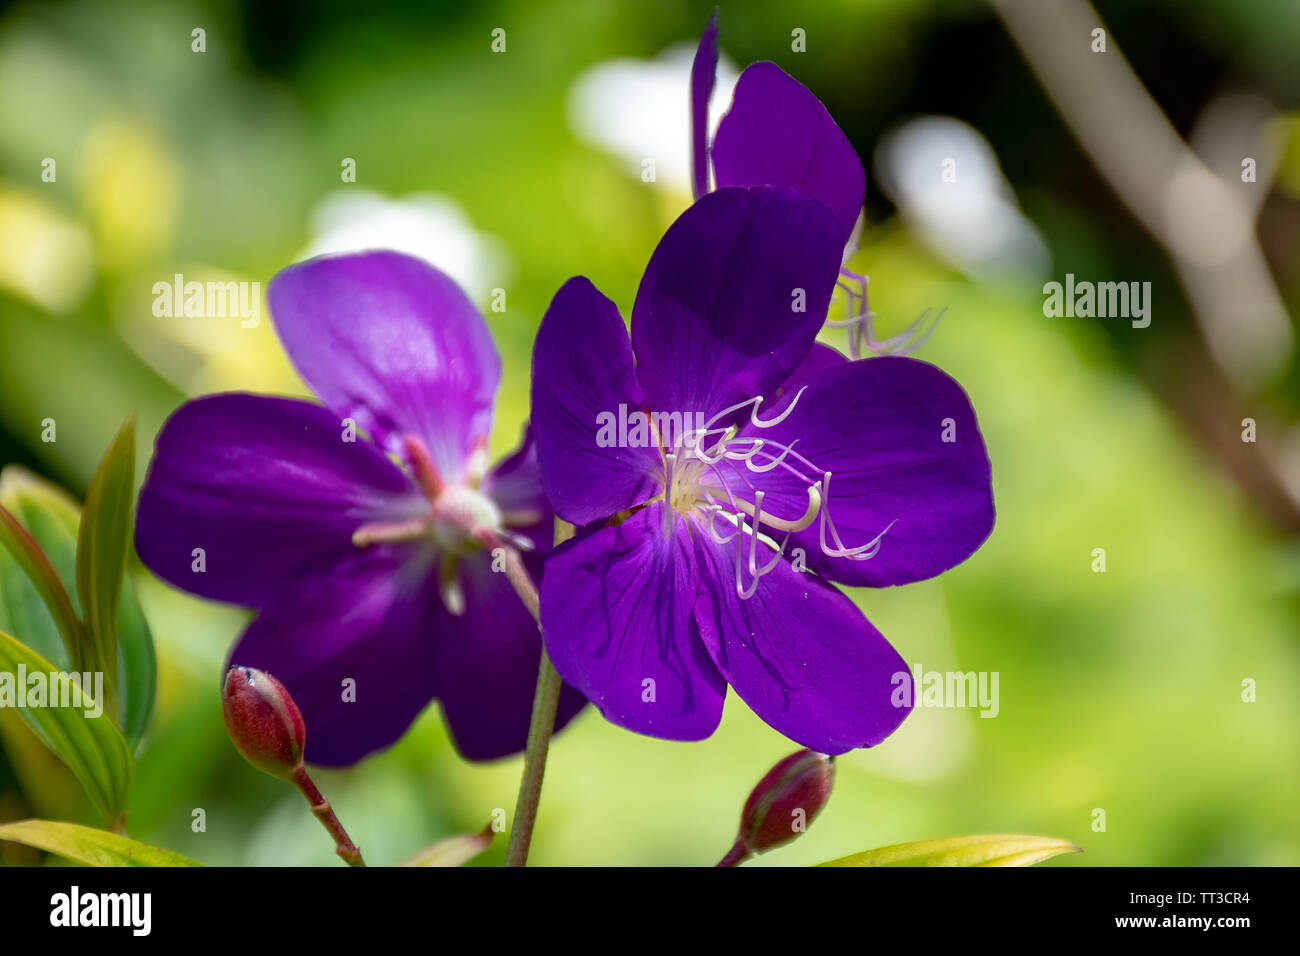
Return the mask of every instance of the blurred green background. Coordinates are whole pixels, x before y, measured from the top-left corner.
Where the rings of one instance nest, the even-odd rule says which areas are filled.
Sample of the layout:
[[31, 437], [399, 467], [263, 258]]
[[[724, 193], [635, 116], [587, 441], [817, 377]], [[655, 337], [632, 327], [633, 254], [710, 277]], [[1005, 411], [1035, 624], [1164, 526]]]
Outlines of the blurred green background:
[[[1300, 517], [1294, 431], [1300, 397], [1295, 369], [1246, 389], [1219, 374], [1170, 263], [1090, 165], [990, 9], [978, 0], [833, 0], [723, 4], [721, 45], [733, 68], [772, 58], [821, 96], [868, 166], [867, 220], [854, 267], [871, 275], [872, 306], [890, 333], [930, 307], [948, 311], [919, 356], [942, 366], [969, 389], [989, 446], [999, 518], [992, 538], [970, 561], [936, 581], [853, 596], [909, 662], [930, 671], [998, 671], [1000, 713], [920, 707], [884, 745], [840, 758], [834, 798], [804, 838], [757, 864], [806, 864], [885, 844], [965, 833], [1025, 832], [1067, 837], [1087, 852], [1048, 865], [1300, 864]], [[172, 278], [261, 281], [312, 249], [411, 242], [454, 273], [483, 307], [506, 364], [492, 446], [506, 452], [526, 415], [530, 342], [551, 295], [569, 275], [586, 274], [628, 313], [646, 257], [688, 199], [675, 146], [685, 123], [683, 63], [713, 5], [694, 2], [187, 3], [0, 3], [0, 464], [20, 463], [81, 495], [97, 460], [128, 411], [139, 412], [141, 477], [160, 423], [188, 394], [231, 389], [305, 395], [266, 321], [154, 318], [152, 285]], [[159, 645], [159, 699], [131, 795], [128, 833], [212, 864], [337, 864], [329, 840], [294, 791], [246, 766], [227, 741], [220, 714], [221, 663], [247, 616], [170, 590], [137, 568], [134, 580]], [[731, 695], [721, 729], [705, 743], [662, 742], [615, 729], [590, 708], [554, 741], [531, 861], [537, 864], [713, 864], [730, 845], [745, 794], [792, 747]], [[1228, 92], [1266, 100], [1274, 160], [1259, 211], [1259, 240], [1290, 314], [1300, 300], [1300, 8], [1291, 0], [1099, 3], [1107, 27], [1180, 133], [1192, 139], [1209, 105]], [[434, 705], [393, 749], [318, 780], [371, 864], [392, 864], [441, 837], [482, 828], [497, 807], [512, 813], [521, 760], [471, 766], [456, 757]], [[913, 117], [956, 116], [988, 187], [960, 209], [935, 210], [890, 182], [888, 160], [876, 147]], [[72, 779], [13, 725], [0, 738], [0, 822], [33, 815], [95, 823]], [[1152, 282], [1153, 323], [1043, 316], [1042, 281], [1078, 277]], [[641, 180], [638, 135], [658, 162], [655, 183]], [[1259, 443], [1239, 441], [1243, 416], [1260, 418]], [[1012, 238], [972, 251], [962, 243], [987, 231]], [[487, 311], [491, 288], [507, 289], [506, 312]], [[28, 852], [0, 843], [0, 860], [31, 861]], [[791, 52], [791, 29], [806, 30], [807, 53]], [[57, 443], [40, 440], [44, 418], [57, 420]], [[356, 183], [341, 182], [343, 159], [356, 160]], [[506, 29], [506, 53], [489, 49], [496, 27]], [[1106, 549], [1107, 572], [1093, 573], [1093, 549]], [[206, 810], [206, 832], [191, 831], [193, 809]], [[56, 159], [57, 180], [41, 181], [44, 158]], [[501, 861], [505, 835], [477, 863]], [[1257, 701], [1242, 701], [1242, 680], [1256, 681]], [[194, 28], [205, 30], [205, 53], [192, 51]]]

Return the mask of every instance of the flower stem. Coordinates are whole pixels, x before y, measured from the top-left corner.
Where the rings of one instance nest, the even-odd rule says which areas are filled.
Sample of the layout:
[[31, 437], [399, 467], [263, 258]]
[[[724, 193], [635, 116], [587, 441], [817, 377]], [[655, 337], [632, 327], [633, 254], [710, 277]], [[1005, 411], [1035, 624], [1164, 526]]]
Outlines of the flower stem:
[[[539, 804], [544, 772], [556, 715], [561, 685], [560, 677], [551, 663], [543, 644], [541, 648], [538, 675], [525, 752], [524, 768], [516, 803], [514, 821], [510, 834], [505, 863], [506, 867], [524, 867], [526, 863]], [[540, 626], [540, 598], [536, 587], [523, 563], [520, 553], [515, 548], [506, 548], [506, 574], [525, 606]]]
[[299, 763], [292, 773], [292, 781], [307, 799], [314, 814], [334, 839], [337, 854], [351, 867], [365, 867], [360, 850], [352, 841], [343, 827], [327, 798], [322, 794], [311, 779], [303, 765]]
[[738, 866], [747, 859], [751, 855], [740, 838], [736, 842], [727, 853], [715, 866], [717, 868], [729, 868]]
[[505, 865], [511, 867], [525, 867], [539, 803], [544, 772], [558, 704], [561, 682], [543, 647], [541, 653], [538, 679], [526, 748], [524, 770], [516, 803], [514, 823], [511, 829]]

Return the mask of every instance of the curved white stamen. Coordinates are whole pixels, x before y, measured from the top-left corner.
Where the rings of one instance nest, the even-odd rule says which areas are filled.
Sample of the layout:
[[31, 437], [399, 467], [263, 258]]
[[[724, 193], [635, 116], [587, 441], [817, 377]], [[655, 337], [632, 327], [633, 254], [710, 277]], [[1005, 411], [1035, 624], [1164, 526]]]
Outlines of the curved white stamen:
[[[749, 422], [753, 427], [764, 429], [773, 427], [781, 423], [791, 414], [807, 386], [802, 386], [789, 403], [780, 413], [769, 419], [763, 419], [758, 414], [765, 397], [759, 395], [734, 404], [712, 416], [702, 427], [685, 432], [678, 444], [692, 450], [694, 456], [709, 463], [715, 463], [724, 452], [726, 445], [739, 433], [735, 425], [720, 427], [717, 423], [745, 407], [750, 406]], [[721, 431], [723, 436], [714, 445], [711, 451], [705, 451], [702, 439]], [[754, 439], [744, 438], [748, 442]]]
[[799, 399], [809, 386], [804, 385], [800, 388], [786, 408], [774, 418], [763, 420], [757, 416], [761, 405], [761, 397], [755, 405], [751, 413], [750, 420], [755, 427], [762, 428], [772, 427], [784, 421], [792, 412]]
[[[883, 541], [883, 537], [898, 520], [893, 521], [871, 541], [864, 545], [850, 549], [845, 546], [831, 518], [828, 506], [822, 510], [819, 528], [819, 544], [821, 551], [829, 557], [846, 558], [853, 560], [868, 560], [876, 556]], [[827, 471], [823, 477], [823, 489], [829, 503], [829, 486], [832, 472]], [[835, 547], [828, 546], [826, 536], [828, 526]]]
[[869, 308], [867, 290], [869, 280], [867, 276], [857, 274], [842, 267], [836, 288], [846, 296], [845, 310], [847, 319], [828, 319], [825, 324], [832, 328], [847, 328], [849, 332], [849, 350], [851, 358], [855, 360], [862, 358], [864, 347], [878, 355], [905, 355], [913, 353], [923, 345], [935, 330], [946, 309], [940, 309], [927, 329], [925, 324], [932, 311], [928, 308], [902, 332], [887, 339], [878, 339], [873, 323], [877, 316]]
[[806, 511], [800, 518], [792, 520], [778, 518], [773, 515], [762, 515], [761, 506], [764, 495], [762, 491], [757, 492], [754, 505], [740, 498], [733, 497], [733, 501], [740, 510], [749, 515], [757, 522], [761, 521], [771, 527], [791, 533], [802, 531], [811, 526], [821, 509], [822, 501], [819, 485], [815, 483], [807, 487], [808, 503]]
[[[784, 464], [786, 458], [792, 451], [797, 439], [786, 446], [774, 443], [778, 447], [782, 449], [780, 455], [774, 456], [763, 450], [768, 441], [764, 439], [747, 439], [753, 443], [747, 452], [737, 452], [729, 449], [723, 453], [729, 459], [744, 462], [748, 470], [755, 473], [764, 473], [772, 470]], [[752, 459], [759, 453], [764, 454], [773, 461], [765, 465], [758, 465], [753, 463]]]

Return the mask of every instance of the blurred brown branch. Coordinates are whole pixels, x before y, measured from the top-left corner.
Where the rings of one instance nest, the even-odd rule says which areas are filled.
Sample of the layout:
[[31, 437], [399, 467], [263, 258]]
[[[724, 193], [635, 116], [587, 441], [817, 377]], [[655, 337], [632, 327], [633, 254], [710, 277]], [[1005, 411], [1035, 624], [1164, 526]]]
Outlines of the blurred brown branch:
[[[1294, 343], [1294, 331], [1254, 231], [1261, 202], [1219, 176], [1183, 141], [1106, 31], [1106, 52], [1093, 52], [1093, 30], [1106, 28], [1088, 0], [988, 0], [1073, 134], [1115, 193], [1170, 257], [1183, 285], [1212, 361], [1199, 362], [1190, 393], [1174, 395], [1175, 403], [1197, 424], [1200, 435], [1260, 503], [1288, 530], [1300, 532], [1300, 482], [1288, 481], [1276, 424], [1259, 421], [1260, 441], [1255, 447], [1224, 436], [1235, 435], [1245, 397], [1279, 376], [1289, 365]], [[1263, 167], [1255, 191], [1266, 192], [1270, 186]]]

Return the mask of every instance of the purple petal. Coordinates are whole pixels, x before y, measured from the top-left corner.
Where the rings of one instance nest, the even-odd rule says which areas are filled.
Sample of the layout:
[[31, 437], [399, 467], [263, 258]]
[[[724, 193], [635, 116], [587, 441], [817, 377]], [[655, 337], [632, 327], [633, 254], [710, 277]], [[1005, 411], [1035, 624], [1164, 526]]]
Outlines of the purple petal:
[[718, 11], [716, 7], [701, 36], [692, 65], [691, 78], [692, 168], [692, 180], [693, 196], [697, 200], [708, 191], [708, 107], [715, 83], [718, 58]]
[[[805, 548], [807, 566], [830, 579], [852, 585], [879, 586], [902, 584], [935, 576], [967, 559], [990, 535], [995, 517], [989, 460], [971, 403], [958, 383], [933, 365], [904, 357], [879, 357], [848, 363], [815, 376], [785, 422], [768, 429], [748, 429], [745, 434], [789, 444], [797, 438], [796, 451], [822, 469], [830, 471], [829, 495], [824, 504], [845, 548], [860, 547], [885, 532], [877, 554], [866, 561], [828, 557], [821, 549], [818, 523], [791, 539], [791, 547]], [[780, 468], [761, 476], [747, 476], [766, 493], [764, 507], [783, 517], [802, 512], [807, 503], [805, 485]]]
[[600, 416], [619, 417], [620, 405], [630, 412], [642, 409], [646, 402], [636, 378], [628, 336], [616, 306], [583, 277], [576, 277], [560, 287], [544, 317], [533, 348], [532, 412], [542, 483], [559, 516], [577, 525], [602, 520], [645, 500], [659, 489], [654, 476], [663, 472], [658, 451], [649, 447], [601, 447]]
[[805, 358], [823, 321], [837, 277], [843, 242], [836, 222], [822, 204], [790, 189], [758, 187], [751, 189], [723, 188], [700, 199], [674, 222], [655, 249], [638, 290], [631, 323], [637, 375], [653, 410], [710, 416], [739, 401], [772, 393]]
[[389, 452], [400, 454], [404, 437], [412, 435], [425, 442], [442, 477], [448, 484], [460, 481], [470, 449], [489, 432], [493, 396], [500, 376], [500, 360], [481, 315], [452, 280], [420, 259], [387, 251], [316, 258], [285, 268], [270, 281], [267, 298], [278, 334], [296, 368], [318, 396], [341, 417], [351, 418]]
[[771, 62], [752, 63], [742, 74], [735, 89], [732, 106], [719, 125], [710, 151], [717, 186], [778, 185], [792, 187], [826, 204], [841, 225], [841, 247], [851, 235], [865, 197], [865, 175], [860, 159], [842, 131], [814, 94]]
[[[538, 626], [503, 573], [492, 572], [490, 555], [481, 552], [461, 559], [458, 577], [467, 602], [463, 614], [455, 616], [442, 612], [433, 635], [438, 677], [438, 695], [458, 751], [469, 760], [490, 760], [523, 751], [526, 743], [540, 661], [541, 638]], [[558, 731], [586, 704], [581, 695], [568, 686], [562, 689], [554, 728]], [[540, 560], [528, 560], [535, 580], [540, 578]]]
[[814, 378], [828, 370], [845, 364], [850, 360], [836, 349], [821, 342], [815, 342], [808, 354], [787, 380], [781, 385], [772, 398], [765, 402], [760, 411], [760, 418], [766, 420], [778, 416], [795, 398], [801, 388]]
[[707, 738], [719, 724], [726, 685], [702, 645], [691, 615], [696, 596], [696, 578], [689, 540], [680, 521], [669, 535], [663, 529], [664, 505], [654, 504], [617, 525], [561, 547], [547, 561], [541, 591], [542, 623], [547, 649], [559, 674], [592, 701], [609, 721], [637, 732], [668, 739], [693, 740]]
[[535, 435], [531, 425], [525, 424], [519, 448], [495, 465], [485, 478], [482, 489], [494, 502], [501, 511], [503, 524], [517, 534], [522, 535], [530, 540], [536, 553], [544, 554], [550, 552], [554, 538], [554, 512], [542, 485], [537, 457]]
[[797, 572], [784, 560], [759, 581], [754, 596], [742, 601], [735, 589], [733, 545], [716, 545], [704, 535], [696, 535], [696, 548], [704, 588], [695, 613], [701, 635], [723, 677], [760, 718], [790, 739], [819, 752], [833, 754], [878, 744], [897, 728], [909, 711], [909, 706], [896, 706], [891, 698], [901, 674], [911, 675], [905, 662], [848, 598], [814, 575]]
[[185, 403], [170, 417], [158, 435], [155, 453], [140, 496], [135, 538], [137, 552], [148, 567], [166, 581], [202, 597], [256, 607], [278, 599], [284, 583], [319, 574], [356, 556], [351, 533], [367, 521], [398, 520], [426, 508], [411, 481], [374, 445], [363, 440], [347, 441], [339, 417], [321, 406], [301, 401], [241, 394], [219, 394]]
[[261, 611], [232, 651], [230, 664], [255, 667], [271, 673], [286, 686], [303, 713], [307, 730], [306, 759], [313, 764], [344, 767], [397, 740], [435, 694], [437, 637], [428, 625], [441, 611], [434, 579], [408, 552], [402, 565], [394, 554], [370, 548], [323, 580], [303, 580], [296, 591]]

